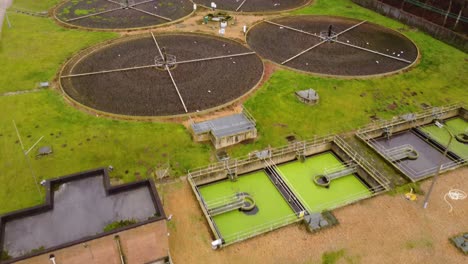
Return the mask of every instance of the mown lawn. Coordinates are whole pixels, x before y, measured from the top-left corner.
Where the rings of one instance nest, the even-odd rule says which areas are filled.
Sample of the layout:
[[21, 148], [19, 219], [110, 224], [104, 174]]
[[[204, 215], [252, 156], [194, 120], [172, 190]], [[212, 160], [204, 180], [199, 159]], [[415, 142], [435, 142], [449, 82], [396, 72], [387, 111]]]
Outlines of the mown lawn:
[[[116, 33], [89, 32], [74, 30], [69, 30], [58, 26], [52, 18], [47, 18], [35, 17], [17, 13], [9, 12], [9, 18], [13, 28], [8, 28], [7, 23], [3, 24], [2, 34], [0, 44], [0, 90], [0, 94], [13, 91], [26, 90], [37, 88], [39, 82], [48, 81], [52, 81], [62, 63], [68, 58], [72, 56], [76, 51], [111, 38], [117, 37]], [[34, 3], [34, 9], [42, 10], [47, 8], [44, 2], [54, 3], [58, 1], [27, 1], [23, 0], [24, 3], [29, 2]], [[15, 2], [15, 6], [21, 4]]]
[[[260, 137], [254, 145], [242, 146], [231, 151], [236, 155], [245, 154], [255, 148], [262, 148], [270, 145], [275, 146], [287, 144], [286, 136], [292, 134], [301, 139], [311, 138], [315, 135], [323, 135], [353, 130], [371, 121], [370, 116], [387, 119], [399, 114], [414, 111], [420, 111], [422, 103], [437, 106], [460, 102], [468, 104], [468, 67], [466, 67], [468, 55], [419, 31], [360, 7], [348, 0], [319, 0], [313, 5], [294, 12], [296, 14], [312, 14], [344, 16], [376, 23], [399, 31], [414, 41], [420, 50], [421, 56], [420, 62], [406, 73], [380, 78], [345, 80], [319, 77], [287, 70], [277, 71], [266, 84], [253, 95], [245, 104], [259, 123]], [[320, 105], [306, 106], [295, 98], [294, 91], [314, 88], [320, 96]]]
[[162, 168], [170, 164], [171, 168], [168, 172], [172, 175], [183, 175], [189, 169], [208, 163], [210, 157], [208, 145], [193, 143], [189, 134], [182, 125], [167, 123], [125, 122], [98, 118], [78, 111], [63, 102], [62, 98], [54, 90], [0, 98], [1, 113], [0, 120], [0, 196], [0, 214], [11, 210], [33, 205], [41, 201], [17, 138], [13, 123], [15, 119], [26, 149], [30, 148], [41, 136], [45, 136], [38, 146], [52, 146], [54, 154], [36, 159], [37, 148], [30, 153], [33, 170], [39, 181], [45, 179], [99, 167], [112, 165], [115, 169], [110, 175], [125, 182], [146, 178], [157, 168]]
[[13, 8], [22, 9], [39, 12], [46, 11], [51, 7], [60, 2], [62, 1], [60, 0], [13, 0], [12, 6]]
[[[404, 112], [420, 110], [420, 104], [425, 103], [437, 106], [462, 101], [468, 104], [466, 54], [413, 29], [359, 7], [347, 0], [317, 0], [315, 4], [294, 12], [298, 14], [332, 14], [364, 19], [396, 29], [405, 29], [401, 32], [418, 44], [422, 54], [421, 62], [407, 73], [388, 77], [363, 80], [347, 80], [317, 77], [284, 69], [275, 73], [270, 80], [249, 99], [245, 105], [258, 121], [259, 139], [253, 144], [241, 145], [228, 150], [234, 156], [245, 154], [255, 149], [286, 144], [285, 136], [292, 134], [304, 139], [319, 135], [353, 130], [369, 122], [372, 114], [384, 119]], [[64, 103], [60, 94], [53, 89], [39, 92], [0, 98], [0, 214], [9, 211], [37, 204], [41, 201], [16, 138], [12, 120], [16, 121], [26, 146], [31, 146], [39, 137], [45, 136], [39, 146], [52, 145], [55, 154], [38, 159], [34, 157], [36, 151], [31, 152], [33, 170], [40, 180], [101, 166], [114, 165], [113, 176], [127, 182], [146, 177], [154, 167], [169, 162], [171, 166], [171, 174], [177, 176], [183, 175], [187, 169], [204, 165], [213, 160], [213, 149], [207, 144], [194, 144], [184, 126], [178, 124], [113, 121], [96, 117], [83, 113]], [[0, 44], [0, 94], [13, 91], [34, 89], [38, 82], [52, 80], [63, 62], [80, 49], [117, 36], [111, 33], [85, 32], [60, 28], [52, 19], [31, 17], [19, 14], [10, 13], [13, 29], [3, 28]], [[313, 88], [317, 90], [321, 99], [319, 105], [310, 107], [299, 103], [294, 96], [295, 90]], [[24, 4], [23, 8], [41, 10], [58, 1], [24, 1], [16, 1], [15, 5]]]

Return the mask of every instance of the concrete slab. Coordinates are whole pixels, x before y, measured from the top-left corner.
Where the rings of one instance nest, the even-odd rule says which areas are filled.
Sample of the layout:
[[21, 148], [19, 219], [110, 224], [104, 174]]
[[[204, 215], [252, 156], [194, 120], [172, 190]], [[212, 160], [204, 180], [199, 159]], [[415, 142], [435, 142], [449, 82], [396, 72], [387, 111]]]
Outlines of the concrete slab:
[[416, 181], [434, 173], [437, 169], [441, 160], [444, 164], [451, 162], [451, 159], [442, 156], [442, 153], [411, 131], [410, 130], [392, 135], [389, 139], [382, 137], [371, 142], [376, 148], [385, 150], [407, 144], [411, 145], [419, 154], [418, 158], [414, 160], [407, 159], [401, 160], [395, 163], [407, 176]]
[[247, 118], [244, 114], [235, 114], [228, 116], [219, 118], [198, 123], [192, 124], [192, 128], [195, 134], [205, 133], [211, 130], [214, 136], [218, 137], [222, 137], [230, 135], [234, 135], [240, 132], [255, 129], [255, 123], [251, 120]]

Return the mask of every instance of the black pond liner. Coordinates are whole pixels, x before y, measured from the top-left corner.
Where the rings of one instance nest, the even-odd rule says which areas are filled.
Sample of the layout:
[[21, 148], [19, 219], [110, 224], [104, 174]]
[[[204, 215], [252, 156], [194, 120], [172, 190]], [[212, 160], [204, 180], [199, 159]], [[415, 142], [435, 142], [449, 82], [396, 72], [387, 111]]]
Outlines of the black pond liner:
[[[144, 180], [116, 186], [111, 186], [109, 176], [105, 168], [82, 172], [50, 180], [45, 183], [46, 191], [46, 200], [44, 204], [5, 214], [0, 216], [0, 249], [8, 252], [13, 258], [0, 263], [10, 263], [81, 243], [157, 221], [165, 220], [165, 214], [154, 184], [152, 180]], [[103, 233], [104, 227], [112, 221], [135, 219], [137, 223]]]

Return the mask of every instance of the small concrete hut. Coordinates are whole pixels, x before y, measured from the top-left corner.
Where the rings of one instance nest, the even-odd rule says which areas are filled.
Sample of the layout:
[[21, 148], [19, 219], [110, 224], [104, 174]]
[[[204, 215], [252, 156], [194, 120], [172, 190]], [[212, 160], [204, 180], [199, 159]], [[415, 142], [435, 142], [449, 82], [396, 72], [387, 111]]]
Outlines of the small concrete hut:
[[318, 103], [319, 101], [319, 96], [317, 92], [315, 90], [311, 89], [306, 89], [308, 90], [304, 90], [298, 91], [295, 93], [297, 98], [302, 102], [310, 105], [314, 105]]
[[255, 120], [245, 111], [242, 113], [200, 122], [191, 124], [191, 130], [193, 137], [196, 142], [211, 141], [217, 150], [218, 149], [233, 145], [249, 139], [253, 139], [257, 137], [257, 133]]

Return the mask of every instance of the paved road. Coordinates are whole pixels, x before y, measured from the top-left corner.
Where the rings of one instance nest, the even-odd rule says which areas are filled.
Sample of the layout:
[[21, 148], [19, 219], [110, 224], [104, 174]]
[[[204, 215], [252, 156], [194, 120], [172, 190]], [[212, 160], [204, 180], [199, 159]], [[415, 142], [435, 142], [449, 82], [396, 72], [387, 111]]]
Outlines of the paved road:
[[7, 8], [10, 7], [13, 0], [0, 0], [0, 34], [3, 26], [4, 16]]

